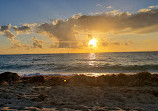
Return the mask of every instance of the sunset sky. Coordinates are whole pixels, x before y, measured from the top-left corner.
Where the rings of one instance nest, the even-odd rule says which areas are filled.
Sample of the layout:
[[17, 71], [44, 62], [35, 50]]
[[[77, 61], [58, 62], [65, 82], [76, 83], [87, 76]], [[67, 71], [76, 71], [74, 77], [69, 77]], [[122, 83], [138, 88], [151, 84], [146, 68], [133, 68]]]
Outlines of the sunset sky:
[[[158, 51], [158, 0], [0, 0], [0, 54], [20, 54], [43, 53], [74, 53], [107, 52], [114, 52], [147, 51]], [[89, 45], [91, 40], [95, 40], [96, 47], [94, 44]]]

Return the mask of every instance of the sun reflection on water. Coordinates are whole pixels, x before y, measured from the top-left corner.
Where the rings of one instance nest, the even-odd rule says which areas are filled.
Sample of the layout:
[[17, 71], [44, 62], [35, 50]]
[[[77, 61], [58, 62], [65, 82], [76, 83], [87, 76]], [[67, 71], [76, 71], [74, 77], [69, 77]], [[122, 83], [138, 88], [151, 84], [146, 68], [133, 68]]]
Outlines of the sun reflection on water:
[[95, 62], [96, 57], [95, 53], [90, 53], [88, 57], [89, 59], [88, 65], [89, 64], [91, 66], [95, 66], [96, 60]]

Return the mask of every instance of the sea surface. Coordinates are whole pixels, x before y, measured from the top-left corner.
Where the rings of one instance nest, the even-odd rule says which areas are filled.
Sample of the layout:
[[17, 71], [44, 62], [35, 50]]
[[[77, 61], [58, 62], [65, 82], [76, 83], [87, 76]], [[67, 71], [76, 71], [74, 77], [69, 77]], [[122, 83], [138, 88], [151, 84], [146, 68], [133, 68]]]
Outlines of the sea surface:
[[35, 75], [46, 74], [50, 74], [59, 75], [57, 74], [65, 75], [80, 74], [93, 75], [110, 74], [114, 74], [123, 73], [130, 74], [137, 73], [143, 71], [147, 71], [153, 73], [158, 73], [158, 52], [110, 52], [108, 53], [96, 53], [76, 54], [33, 54], [13, 55], [0, 55], [0, 73], [7, 71], [15, 72], [19, 74], [20, 75]]

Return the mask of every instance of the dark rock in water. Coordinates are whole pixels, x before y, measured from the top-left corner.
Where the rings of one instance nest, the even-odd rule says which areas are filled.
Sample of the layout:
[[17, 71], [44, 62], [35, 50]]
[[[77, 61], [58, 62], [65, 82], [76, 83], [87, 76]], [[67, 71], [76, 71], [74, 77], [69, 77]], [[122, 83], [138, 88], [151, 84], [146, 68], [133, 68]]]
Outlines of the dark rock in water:
[[1, 73], [0, 76], [0, 82], [6, 81], [7, 82], [14, 82], [19, 80], [20, 76], [19, 77], [17, 73], [7, 72], [3, 72], [5, 73]]

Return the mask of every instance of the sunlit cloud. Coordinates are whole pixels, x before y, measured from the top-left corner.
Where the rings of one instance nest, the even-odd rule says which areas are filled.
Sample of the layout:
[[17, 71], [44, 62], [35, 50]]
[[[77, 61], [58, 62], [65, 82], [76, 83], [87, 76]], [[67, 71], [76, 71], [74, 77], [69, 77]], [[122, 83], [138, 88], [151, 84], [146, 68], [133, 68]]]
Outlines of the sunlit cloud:
[[4, 31], [4, 36], [8, 38], [13, 40], [16, 36], [11, 32], [11, 31], [8, 30]]
[[139, 13], [144, 12], [148, 12], [152, 10], [150, 9], [141, 9], [137, 12], [141, 12]]
[[16, 48], [24, 48], [29, 49], [29, 46], [21, 43], [19, 40], [14, 39], [11, 41], [12, 45], [11, 48], [15, 49]]
[[112, 9], [112, 6], [108, 6], [105, 8], [109, 9]]
[[148, 6], [148, 8], [153, 9], [154, 8], [158, 8], [158, 5], [154, 6]]

